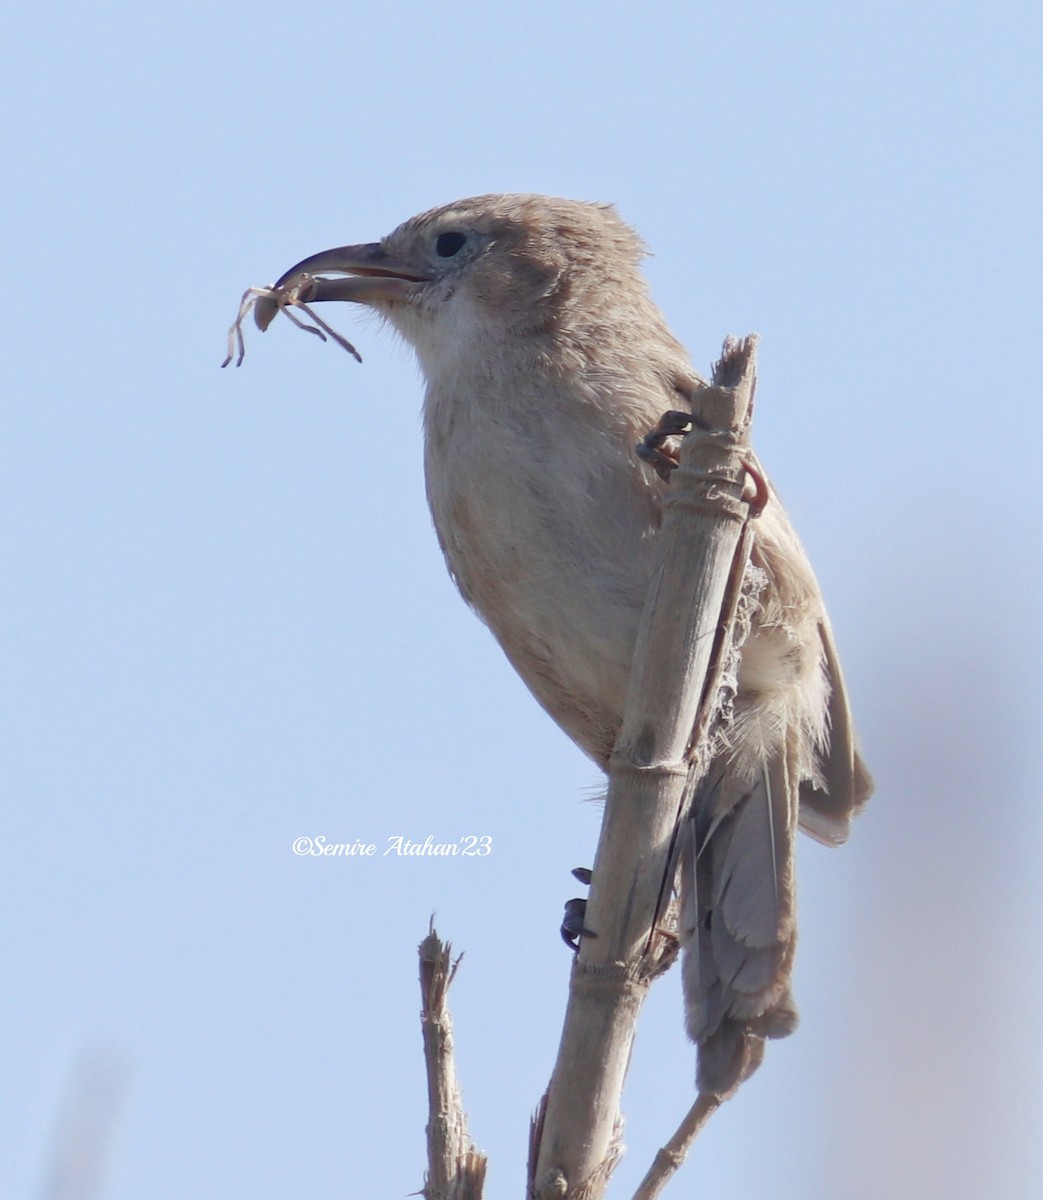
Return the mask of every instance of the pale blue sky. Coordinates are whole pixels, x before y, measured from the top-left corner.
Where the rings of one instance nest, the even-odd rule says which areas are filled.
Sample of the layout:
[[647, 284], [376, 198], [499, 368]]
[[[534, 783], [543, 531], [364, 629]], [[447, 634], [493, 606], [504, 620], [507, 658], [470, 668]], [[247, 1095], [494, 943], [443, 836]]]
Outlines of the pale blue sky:
[[[804, 1023], [707, 1130], [672, 1194], [844, 1200], [1022, 1200], [1043, 1190], [1040, 818], [1040, 397], [1043, 17], [1032, 3], [711, 4], [200, 4], [126, 7], [14, 4], [2, 40], [3, 162], [2, 538], [5, 988], [0, 1004], [0, 1193], [44, 1196], [50, 1148], [77, 1058], [88, 1048], [126, 1069], [105, 1200], [402, 1196], [422, 1185], [425, 1103], [413, 954], [430, 915], [466, 957], [453, 993], [460, 1070], [476, 1142], [492, 1156], [490, 1195], [520, 1195], [529, 1119], [553, 1063], [570, 961], [555, 933], [572, 866], [592, 860], [598, 775], [539, 710], [446, 578], [423, 501], [417, 369], [376, 323], [346, 309], [333, 320], [361, 349], [363, 365], [278, 321], [236, 372], [217, 369], [239, 294], [319, 248], [377, 237], [417, 210], [481, 191], [528, 190], [614, 202], [650, 243], [653, 291], [698, 364], [708, 365], [727, 332], [763, 335], [755, 444], [791, 507], [827, 594], [878, 795], [844, 851], [801, 847], [801, 947], [795, 981]], [[631, 1189], [689, 1104], [694, 1070], [672, 977], [647, 1005], [626, 1100], [628, 1150], [613, 1194]], [[492, 836], [486, 859], [317, 861], [290, 853], [299, 834], [381, 842], [395, 835]]]

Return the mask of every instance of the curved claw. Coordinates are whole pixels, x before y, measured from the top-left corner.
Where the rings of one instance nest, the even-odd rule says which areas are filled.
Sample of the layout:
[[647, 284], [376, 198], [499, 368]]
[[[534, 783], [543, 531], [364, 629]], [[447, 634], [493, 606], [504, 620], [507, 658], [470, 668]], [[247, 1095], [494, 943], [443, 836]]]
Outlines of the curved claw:
[[749, 499], [749, 511], [750, 519], [757, 519], [762, 513], [770, 498], [770, 488], [766, 478], [755, 458], [751, 454], [743, 463], [744, 470], [752, 483], [754, 488], [754, 494]]
[[669, 449], [664, 449], [664, 445], [670, 438], [682, 436], [693, 424], [693, 414], [677, 410], [667, 410], [656, 425], [635, 448], [638, 457], [652, 466], [663, 480], [668, 480], [670, 473], [678, 466], [677, 453]]
[[580, 898], [574, 898], [566, 901], [564, 908], [564, 915], [560, 929], [561, 935], [566, 944], [575, 952], [580, 951], [580, 937], [597, 937], [596, 933], [585, 928], [584, 921], [587, 900]]
[[[561, 935], [566, 944], [575, 952], [579, 951], [581, 937], [598, 937], [595, 932], [584, 927], [584, 920], [587, 901], [581, 898], [574, 898], [565, 902], [563, 919], [560, 929]], [[585, 885], [589, 885], [592, 878], [592, 872], [590, 868], [580, 867], [572, 870], [572, 876]]]

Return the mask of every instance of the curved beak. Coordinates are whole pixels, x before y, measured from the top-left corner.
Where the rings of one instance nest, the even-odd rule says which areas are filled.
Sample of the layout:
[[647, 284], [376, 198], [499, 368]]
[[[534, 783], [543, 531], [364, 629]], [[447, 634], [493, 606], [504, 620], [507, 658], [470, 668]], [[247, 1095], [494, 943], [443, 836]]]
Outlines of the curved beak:
[[[309, 256], [285, 272], [272, 287], [273, 292], [287, 291], [300, 279], [302, 283], [299, 297], [305, 304], [335, 300], [363, 303], [402, 302], [410, 300], [431, 276], [396, 261], [379, 242], [334, 248]], [[261, 297], [254, 307], [255, 322], [263, 332], [278, 313], [278, 304], [272, 299]], [[346, 277], [333, 279], [319, 277], [328, 271]]]

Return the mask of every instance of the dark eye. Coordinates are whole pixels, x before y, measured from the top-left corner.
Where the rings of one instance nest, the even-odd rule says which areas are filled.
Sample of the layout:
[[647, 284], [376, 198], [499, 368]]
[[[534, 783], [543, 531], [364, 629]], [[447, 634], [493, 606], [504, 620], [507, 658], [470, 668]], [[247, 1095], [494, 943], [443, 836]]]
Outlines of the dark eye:
[[460, 232], [444, 232], [437, 237], [435, 245], [436, 253], [441, 257], [448, 258], [454, 256], [463, 247], [467, 240], [466, 235]]

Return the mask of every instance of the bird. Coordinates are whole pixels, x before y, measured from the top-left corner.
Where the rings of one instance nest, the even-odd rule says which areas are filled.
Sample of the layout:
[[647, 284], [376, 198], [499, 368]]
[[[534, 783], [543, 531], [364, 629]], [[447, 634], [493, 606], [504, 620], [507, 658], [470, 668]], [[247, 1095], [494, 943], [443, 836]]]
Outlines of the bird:
[[[641, 266], [647, 246], [612, 206], [532, 194], [487, 194], [443, 205], [409, 218], [379, 242], [336, 247], [304, 258], [256, 300], [255, 320], [266, 329], [292, 287], [294, 302], [352, 301], [374, 310], [413, 348], [424, 379], [423, 421], [426, 492], [438, 540], [456, 587], [489, 628], [541, 707], [606, 772], [622, 719], [637, 632], [652, 573], [667, 479], [636, 450], [666, 411], [685, 407], [698, 423], [701, 377], [651, 297]], [[766, 1038], [786, 1036], [798, 1023], [790, 985], [796, 937], [793, 846], [798, 826], [826, 845], [840, 845], [873, 789], [857, 743], [831, 626], [812, 568], [774, 488], [767, 482], [768, 502], [754, 525], [751, 560], [764, 579], [739, 660], [733, 718], [691, 803], [681, 870], [679, 933], [687, 1033], [697, 1045], [699, 1091], [727, 1095], [759, 1065]]]

